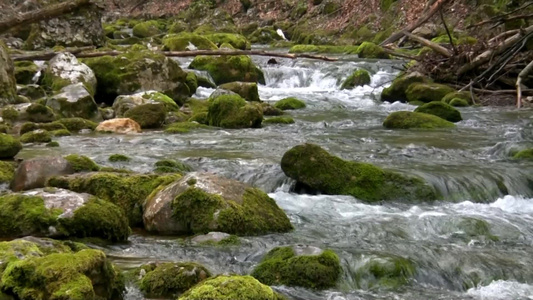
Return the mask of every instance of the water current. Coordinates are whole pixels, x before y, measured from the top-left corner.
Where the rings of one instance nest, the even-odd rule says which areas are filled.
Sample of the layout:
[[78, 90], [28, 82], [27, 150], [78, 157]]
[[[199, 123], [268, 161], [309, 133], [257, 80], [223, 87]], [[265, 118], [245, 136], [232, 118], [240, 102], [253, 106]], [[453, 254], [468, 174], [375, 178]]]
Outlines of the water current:
[[[292, 95], [304, 100], [308, 107], [290, 113], [296, 122], [290, 125], [266, 125], [259, 129], [228, 130], [204, 129], [178, 135], [168, 135], [160, 131], [148, 131], [138, 135], [105, 135], [85, 134], [58, 138], [61, 148], [27, 147], [20, 153], [21, 157], [75, 153], [87, 155], [102, 165], [127, 168], [140, 172], [150, 172], [155, 161], [166, 157], [183, 160], [197, 170], [212, 172], [248, 183], [266, 191], [288, 215], [295, 228], [294, 232], [243, 238], [243, 245], [224, 248], [192, 245], [176, 237], [163, 237], [137, 232], [130, 237], [129, 244], [110, 246], [103, 250], [122, 268], [131, 268], [150, 261], [195, 261], [203, 264], [215, 274], [228, 273], [248, 274], [267, 251], [278, 245], [305, 244], [332, 249], [338, 253], [343, 267], [343, 275], [336, 288], [319, 292], [305, 289], [280, 286], [274, 288], [291, 299], [533, 299], [533, 163], [509, 159], [511, 152], [533, 145], [533, 111], [485, 107], [460, 108], [464, 120], [454, 129], [424, 131], [414, 130], [386, 130], [381, 123], [390, 112], [401, 110], [414, 110], [415, 106], [399, 103], [380, 103], [379, 94], [397, 74], [401, 61], [361, 60], [345, 56], [342, 61], [331, 62], [303, 59], [277, 59], [278, 65], [267, 65], [268, 58], [253, 58], [265, 73], [266, 84], [259, 87], [260, 98], [269, 103]], [[369, 205], [349, 196], [321, 195], [299, 195], [290, 192], [292, 181], [283, 174], [279, 164], [283, 153], [292, 147], [306, 142], [319, 144], [330, 152], [345, 159], [369, 162], [385, 168], [423, 177], [435, 187], [443, 197], [440, 201], [411, 203], [389, 202]], [[406, 286], [394, 290], [372, 288], [367, 279], [357, 275], [363, 263], [373, 257], [402, 257], [412, 260], [417, 270]], [[372, 84], [352, 90], [340, 90], [341, 81], [357, 68], [365, 68], [372, 73]], [[126, 163], [109, 163], [106, 158], [113, 153], [126, 154], [133, 159]], [[129, 286], [126, 299], [143, 299], [139, 291]], [[207, 98], [213, 89], [200, 88], [194, 97]], [[181, 67], [186, 67], [191, 59], [180, 59]], [[488, 226], [466, 226], [480, 221]]]

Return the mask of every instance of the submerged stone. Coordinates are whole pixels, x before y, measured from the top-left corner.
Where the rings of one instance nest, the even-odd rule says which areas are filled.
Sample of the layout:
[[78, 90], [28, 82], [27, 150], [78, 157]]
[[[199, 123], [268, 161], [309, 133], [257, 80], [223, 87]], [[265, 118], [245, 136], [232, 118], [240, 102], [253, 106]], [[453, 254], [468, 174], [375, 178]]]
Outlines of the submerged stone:
[[533, 160], [533, 148], [529, 149], [522, 150], [513, 155], [513, 158], [516, 159]]
[[456, 126], [452, 123], [437, 116], [420, 112], [398, 111], [392, 113], [387, 117], [383, 123], [383, 127], [391, 129], [424, 129], [447, 128], [453, 128]]
[[434, 115], [439, 117], [443, 119], [454, 123], [462, 120], [461, 113], [450, 105], [440, 101], [434, 101], [422, 105], [415, 109], [415, 112], [424, 113]]
[[305, 108], [306, 106], [305, 102], [296, 98], [292, 97], [287, 97], [289, 98], [285, 98], [278, 101], [274, 104], [274, 107], [283, 110], [292, 110]]
[[416, 269], [414, 264], [409, 260], [398, 256], [371, 255], [365, 257], [356, 270], [356, 282], [359, 288], [366, 289], [374, 289], [378, 288], [393, 289], [397, 289], [408, 283], [409, 281], [415, 274]]

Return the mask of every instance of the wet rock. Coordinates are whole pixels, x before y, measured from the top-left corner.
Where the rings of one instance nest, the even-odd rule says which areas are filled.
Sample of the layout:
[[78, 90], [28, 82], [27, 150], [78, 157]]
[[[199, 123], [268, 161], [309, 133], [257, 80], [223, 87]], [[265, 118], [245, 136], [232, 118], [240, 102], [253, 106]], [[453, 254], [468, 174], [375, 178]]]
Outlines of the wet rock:
[[73, 118], [77, 117], [97, 121], [102, 120], [102, 117], [95, 101], [83, 83], [78, 83], [69, 85], [61, 89], [60, 93], [48, 98], [46, 105], [52, 109], [60, 116], [64, 118]]
[[264, 102], [260, 104], [263, 110], [263, 115], [266, 116], [280, 116], [284, 114], [283, 110], [279, 109], [268, 103]]
[[333, 195], [350, 195], [358, 199], [368, 202], [387, 200], [428, 201], [434, 200], [436, 196], [434, 189], [421, 179], [385, 170], [371, 164], [352, 161], [346, 161], [330, 154], [319, 146], [312, 144], [302, 144], [294, 147], [284, 154], [281, 161], [281, 167], [285, 174], [298, 182], [298, 186], [318, 192]]
[[220, 275], [206, 280], [195, 286], [183, 294], [180, 298], [180, 300], [197, 300], [206, 299], [229, 300], [239, 299], [242, 300], [281, 300], [286, 298], [284, 297], [273, 290], [267, 285], [262, 284], [254, 278], [250, 276], [238, 276]]
[[37, 188], [44, 187], [47, 179], [53, 176], [62, 175], [73, 174], [74, 170], [67, 160], [59, 156], [57, 157], [41, 157], [25, 160], [20, 163], [15, 172], [14, 179], [11, 185], [11, 189], [14, 191], [19, 191]]
[[160, 128], [165, 121], [167, 114], [167, 110], [163, 104], [158, 103], [156, 104], [145, 104], [137, 106], [127, 111], [124, 115], [124, 117], [129, 118], [135, 121], [140, 125], [141, 129]]
[[227, 128], [260, 128], [263, 117], [263, 110], [259, 103], [247, 103], [244, 99], [237, 95], [223, 95], [209, 100], [209, 104], [207, 116], [208, 124], [212, 126]]
[[0, 43], [0, 105], [3, 105], [16, 103], [16, 81], [14, 75], [14, 65], [8, 53], [7, 47], [5, 45], [1, 40]]
[[58, 54], [48, 62], [48, 67], [44, 70], [43, 84], [49, 87], [54, 91], [58, 91], [67, 86], [78, 83], [82, 83], [93, 97], [96, 90], [97, 81], [94, 72], [86, 65], [78, 61], [74, 55], [68, 52], [64, 52]]
[[226, 83], [219, 86], [220, 89], [228, 90], [236, 93], [246, 100], [247, 101], [260, 101], [259, 97], [258, 88], [256, 83], [244, 82], [232, 82], [230, 83]]
[[277, 285], [298, 286], [315, 289], [324, 289], [335, 286], [340, 276], [341, 270], [340, 262], [338, 257], [332, 250], [322, 250], [314, 246], [295, 245], [297, 246], [278, 247], [268, 252], [258, 266], [253, 271], [251, 275], [266, 285]]
[[199, 70], [204, 70], [208, 72], [217, 85], [236, 81], [249, 82], [255, 82], [265, 84], [263, 72], [254, 64], [249, 56], [244, 56], [239, 56], [222, 57], [208, 56], [196, 56], [189, 66], [189, 68]]
[[473, 103], [472, 97], [474, 97], [474, 100], [479, 104], [479, 100], [475, 95], [471, 95], [470, 92], [465, 91], [461, 92], [456, 91], [456, 92], [449, 93], [444, 96], [441, 100], [443, 102], [449, 104], [453, 106], [457, 106], [452, 104], [452, 100], [457, 99], [459, 99], [465, 102], [466, 102], [466, 106], [472, 105]]
[[25, 110], [25, 112], [27, 116], [27, 120], [31, 122], [40, 123], [48, 123], [53, 121], [57, 118], [54, 112], [50, 107], [37, 103], [31, 103]]
[[116, 119], [107, 120], [102, 122], [96, 127], [95, 131], [107, 132], [111, 132], [124, 134], [137, 133], [141, 133], [141, 128], [139, 124], [133, 120], [128, 118], [114, 118]]
[[392, 289], [397, 289], [408, 283], [410, 279], [414, 276], [416, 269], [414, 264], [409, 260], [402, 257], [390, 255], [391, 256], [379, 255], [368, 255], [362, 258], [358, 264], [358, 268], [355, 271], [358, 275], [356, 279], [359, 287], [366, 289], [373, 289], [377, 288]]
[[217, 45], [205, 37], [197, 34], [186, 32], [182, 32], [177, 34], [170, 34], [164, 37], [163, 40], [164, 50], [176, 51], [180, 51], [209, 50], [214, 50], [218, 49]]
[[445, 85], [433, 83], [413, 83], [407, 88], [406, 93], [407, 101], [417, 103], [428, 103], [434, 101], [440, 101], [448, 94], [456, 91], [452, 88]]
[[387, 59], [391, 58], [390, 57], [383, 49], [383, 48], [371, 42], [363, 42], [358, 48], [355, 53], [361, 58]]
[[47, 143], [51, 141], [52, 135], [46, 130], [42, 129], [39, 129], [28, 132], [27, 132], [20, 136], [20, 142], [23, 143]]
[[218, 243], [222, 241], [231, 237], [231, 235], [227, 233], [221, 232], [209, 232], [209, 233], [202, 235], [198, 235], [192, 238], [191, 241], [194, 244], [217, 243]]
[[4, 133], [0, 133], [0, 158], [4, 159], [8, 158], [12, 158], [22, 149], [22, 145], [20, 141], [16, 139], [12, 136]]
[[218, 88], [210, 94], [209, 99], [214, 99], [220, 96], [225, 95], [238, 95], [237, 93], [230, 90], [225, 89], [221, 88]]
[[424, 83], [428, 83], [432, 80], [418, 72], [413, 72], [406, 75], [402, 75], [398, 77], [392, 82], [391, 86], [384, 89], [381, 95], [381, 101], [393, 102], [398, 101], [403, 102], [407, 102], [406, 92], [410, 85], [417, 82]]
[[220, 48], [222, 48], [222, 45], [229, 45], [233, 49], [247, 50], [251, 49], [251, 45], [249, 41], [243, 36], [239, 34], [227, 33], [216, 33], [212, 34], [206, 35], [206, 38], [210, 40]]
[[182, 178], [169, 185], [148, 199], [144, 205], [144, 211], [143, 218], [145, 227], [148, 231], [168, 234], [188, 234], [201, 233], [209, 231], [217, 231], [240, 235], [258, 235], [270, 232], [285, 232], [291, 230], [292, 226], [284, 212], [278, 207], [276, 203], [263, 192], [240, 182], [211, 174], [194, 172], [187, 174]]
[[423, 129], [448, 128], [456, 127], [453, 123], [445, 120], [437, 116], [429, 114], [418, 112], [399, 111], [390, 114], [383, 123], [383, 127], [391, 129], [416, 129], [414, 128]]
[[18, 94], [26, 97], [31, 100], [37, 100], [42, 98], [46, 96], [46, 94], [45, 90], [41, 86], [34, 84], [30, 84], [26, 85], [18, 85], [17, 88], [17, 92]]
[[370, 84], [371, 80], [370, 74], [366, 70], [360, 69], [358, 70], [357, 70], [353, 73], [342, 83], [341, 88], [342, 89], [353, 89], [354, 87], [367, 85]]
[[454, 123], [462, 120], [461, 113], [450, 105], [440, 101], [434, 101], [422, 105], [415, 109], [415, 112], [425, 113], [437, 116], [443, 119]]
[[288, 97], [290, 98], [285, 98], [278, 101], [274, 104], [274, 107], [283, 110], [290, 110], [301, 109], [306, 107], [306, 105], [303, 101], [293, 97]]
[[93, 160], [86, 156], [82, 155], [75, 154], [71, 154], [66, 156], [65, 157], [65, 158], [69, 163], [74, 171], [75, 172], [85, 172], [98, 171], [100, 168]]
[[34, 78], [36, 74], [39, 70], [39, 67], [32, 61], [18, 61], [16, 62], [15, 63], [15, 70], [14, 74], [16, 79], [17, 84], [30, 84], [34, 83]]
[[159, 92], [153, 91], [147, 91], [129, 95], [123, 95], [119, 96], [114, 100], [113, 105], [113, 109], [117, 117], [123, 117], [126, 112], [131, 109], [140, 105], [149, 104], [163, 104], [168, 111], [175, 111], [179, 110], [179, 106], [169, 97]]

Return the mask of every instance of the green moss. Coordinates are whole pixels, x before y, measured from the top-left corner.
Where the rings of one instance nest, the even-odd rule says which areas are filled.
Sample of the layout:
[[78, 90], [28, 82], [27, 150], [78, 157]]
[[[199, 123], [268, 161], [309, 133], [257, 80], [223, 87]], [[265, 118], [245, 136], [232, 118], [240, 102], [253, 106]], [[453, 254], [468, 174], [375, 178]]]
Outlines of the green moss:
[[[450, 40], [448, 35], [446, 34], [442, 35], [441, 35], [432, 39], [431, 41], [435, 43], [444, 44], [450, 44]], [[455, 45], [457, 45], [457, 38], [452, 35], [452, 40]]]
[[454, 124], [439, 117], [433, 115], [417, 112], [399, 111], [390, 114], [384, 121], [383, 126], [390, 129], [411, 129], [415, 128], [424, 129], [447, 128], [452, 128], [456, 126]]
[[305, 102], [293, 97], [288, 97], [290, 98], [285, 98], [278, 101], [274, 104], [274, 107], [283, 110], [291, 110], [305, 108], [306, 106]]
[[63, 130], [67, 130], [67, 128], [62, 124], [58, 122], [46, 123], [38, 123], [26, 122], [21, 126], [20, 130], [20, 134], [25, 134], [25, 133], [40, 129], [50, 131]]
[[129, 220], [130, 226], [142, 226], [142, 204], [147, 197], [154, 190], [161, 185], [167, 184], [181, 177], [176, 174], [162, 176], [156, 175], [147, 175], [120, 173], [115, 173], [99, 172], [97, 173], [82, 174], [75, 176], [52, 177], [47, 183], [48, 186], [59, 187], [69, 189], [78, 192], [85, 192], [94, 195], [99, 198], [113, 203], [120, 207], [125, 213]]
[[108, 161], [113, 162], [125, 162], [130, 161], [130, 158], [128, 156], [120, 154], [113, 154], [109, 156]]
[[146, 273], [146, 275], [140, 280], [139, 285], [140, 289], [146, 296], [159, 298], [164, 297], [173, 297], [186, 291], [206, 278], [211, 277], [211, 273], [202, 265], [194, 263], [164, 263], [159, 265], [154, 269]]
[[154, 20], [150, 20], [150, 21], [141, 22], [135, 25], [132, 32], [134, 36], [142, 38], [149, 37], [157, 35], [161, 33], [160, 23]]
[[342, 83], [341, 88], [342, 89], [352, 89], [357, 86], [362, 86], [370, 84], [371, 80], [371, 78], [369, 72], [363, 69], [359, 69], [354, 72]]
[[190, 30], [189, 29], [189, 24], [181, 20], [177, 20], [174, 22], [169, 26], [168, 33], [179, 33]]
[[406, 176], [395, 172], [384, 170], [371, 164], [344, 160], [330, 154], [320, 147], [313, 144], [304, 144], [292, 148], [283, 155], [281, 162], [282, 169], [287, 176], [296, 180], [301, 184], [322, 193], [334, 195], [349, 195], [367, 202], [373, 202], [385, 200], [430, 201], [436, 198], [435, 190], [419, 178]]
[[263, 123], [272, 124], [291, 124], [295, 123], [294, 119], [292, 117], [284, 116], [277, 116], [279, 117], [274, 117], [268, 118], [263, 120]]
[[273, 28], [274, 27], [270, 26], [268, 27], [264, 27], [255, 29], [252, 33], [247, 36], [247, 37], [251, 43], [256, 44], [268, 44], [273, 42], [276, 41], [282, 40], [282, 39]]
[[81, 118], [63, 118], [53, 123], [59, 123], [65, 126], [65, 128], [72, 132], [78, 132], [83, 129], [95, 130], [95, 129], [98, 125], [98, 124], [89, 120]]
[[190, 187], [184, 192], [177, 196], [172, 202], [173, 216], [178, 222], [182, 223], [186, 233], [191, 234], [206, 233], [214, 230], [239, 235], [258, 235], [273, 232], [285, 232], [291, 230], [292, 226], [289, 220], [285, 214], [270, 197], [260, 190], [253, 188], [247, 188], [242, 197], [242, 203], [238, 203], [232, 200], [222, 198], [220, 195], [209, 194], [200, 189], [194, 187]]
[[69, 131], [66, 129], [61, 129], [57, 130], [51, 131], [51, 133], [54, 137], [69, 136], [71, 135], [70, 131]]
[[44, 123], [51, 122], [55, 120], [55, 115], [52, 109], [51, 108], [41, 104], [36, 103], [32, 103], [27, 109], [26, 112], [28, 115], [28, 120], [32, 122], [40, 123]]
[[410, 102], [413, 101], [419, 101], [427, 103], [434, 101], [440, 101], [448, 94], [455, 92], [455, 90], [449, 86], [440, 84], [432, 83], [413, 83], [407, 88], [406, 93], [407, 100]]
[[51, 136], [50, 132], [47, 131], [42, 129], [38, 129], [30, 132], [24, 133], [20, 138], [20, 142], [23, 143], [47, 143], [51, 141]]
[[188, 86], [191, 93], [192, 94], [196, 93], [198, 86], [198, 78], [195, 72], [189, 72], [187, 73], [186, 82], [187, 86]]
[[3, 272], [10, 263], [23, 259], [31, 257], [39, 257], [44, 255], [43, 253], [35, 243], [29, 241], [23, 240], [14, 240], [7, 242], [0, 242], [0, 280]]
[[195, 129], [210, 128], [207, 126], [199, 123], [193, 122], [177, 122], [179, 123], [174, 123], [169, 125], [164, 131], [165, 133], [172, 134], [176, 134], [187, 133]]
[[0, 124], [0, 133], [7, 133], [10, 128], [11, 128], [9, 124]]
[[2, 115], [1, 113], [2, 118], [11, 122], [13, 122], [17, 120], [19, 116], [19, 112], [15, 109], [11, 107], [7, 107], [2, 110]]
[[[171, 98], [164, 94], [159, 92], [154, 92], [156, 93], [150, 92], [152, 93], [146, 93], [141, 96], [145, 99], [151, 100], [164, 104], [165, 108], [169, 111], [175, 111], [179, 110], [179, 107], [177, 103]], [[188, 76], [189, 72], [187, 75]]]
[[206, 37], [197, 34], [186, 32], [182, 32], [178, 34], [171, 34], [166, 36], [163, 40], [164, 49], [172, 51], [200, 50], [215, 50], [219, 48], [212, 41]]
[[161, 127], [165, 120], [167, 113], [164, 105], [158, 104], [142, 104], [130, 109], [123, 115], [127, 118], [133, 119], [135, 121], [140, 125], [142, 129], [157, 128]]
[[434, 101], [432, 102], [426, 103], [418, 107], [415, 111], [416, 112], [429, 114], [437, 116], [443, 119], [454, 123], [462, 120], [461, 113], [450, 105], [440, 101]]
[[[443, 102], [452, 105], [451, 102], [454, 99], [460, 99], [467, 102], [467, 106], [473, 104], [472, 101], [472, 97], [470, 93], [471, 92], [463, 91], [461, 92], [455, 91], [445, 95], [441, 100]], [[478, 99], [474, 98], [475, 99], [477, 100]]]
[[223, 44], [230, 44], [233, 48], [237, 49], [246, 50], [251, 49], [251, 45], [249, 41], [243, 36], [239, 34], [225, 33], [217, 33], [206, 35], [206, 38], [211, 41], [219, 47]]
[[193, 171], [193, 169], [188, 165], [182, 162], [170, 159], [162, 159], [164, 160], [160, 160], [155, 163], [155, 168], [154, 172], [159, 173], [184, 173]]
[[[217, 247], [236, 246], [241, 245], [241, 240], [238, 236], [234, 235], [229, 235], [229, 236], [217, 242], [215, 241], [210, 241], [200, 242], [199, 244], [203, 246], [213, 246]], [[196, 183], [193, 183], [189, 185], [193, 185]]]
[[458, 234], [465, 237], [465, 241], [469, 242], [473, 238], [479, 239], [481, 237], [491, 241], [497, 241], [500, 239], [491, 233], [490, 227], [489, 223], [483, 220], [469, 217], [464, 217], [460, 219], [459, 223], [457, 223], [457, 227], [459, 230]]
[[226, 128], [256, 128], [261, 127], [261, 123], [263, 118], [262, 112], [262, 108], [258, 105], [246, 102], [244, 99], [237, 95], [223, 95], [211, 100], [210, 100], [207, 117], [209, 125]]
[[238, 82], [232, 82], [230, 83], [226, 83], [219, 86], [222, 89], [228, 90], [236, 93], [246, 100], [249, 101], [254, 101], [258, 102], [260, 101], [259, 97], [258, 88], [256, 83]]
[[104, 253], [98, 250], [87, 249], [74, 253], [56, 253], [41, 257], [34, 257], [11, 263], [4, 272], [0, 285], [1, 289], [22, 299], [122, 299], [122, 294], [125, 288], [122, 278], [107, 259]]
[[289, 53], [329, 53], [348, 54], [352, 54], [356, 53], [358, 46], [344, 46], [322, 45], [310, 45], [306, 44], [304, 45], [294, 45], [289, 49]]
[[13, 179], [16, 165], [14, 163], [10, 162], [0, 161], [0, 183], [10, 183]]
[[22, 149], [22, 145], [21, 142], [16, 139], [12, 136], [4, 133], [0, 133], [0, 158], [12, 158]]
[[319, 255], [303, 255], [297, 256], [291, 247], [278, 247], [270, 251], [253, 271], [252, 276], [256, 278], [261, 282], [268, 285], [276, 285], [299, 286], [314, 289], [324, 289], [335, 286], [341, 272], [341, 268], [338, 256], [332, 250], [325, 250]]
[[16, 61], [15, 64], [15, 69], [14, 73], [17, 84], [29, 84], [33, 83], [33, 78], [38, 71], [39, 71], [39, 67], [32, 61]]
[[516, 159], [533, 160], [533, 148], [529, 149], [527, 149], [520, 151], [513, 155], [513, 158]]
[[48, 143], [47, 142], [46, 147], [59, 147], [60, 145], [58, 142], [54, 141]]
[[461, 38], [457, 39], [457, 44], [460, 45], [474, 45], [478, 43], [478, 40], [474, 37], [469, 36], [465, 36], [463, 37], [459, 37]]
[[456, 107], [465, 107], [469, 106], [469, 103], [463, 99], [457, 98], [453, 98], [449, 103], [451, 106]]
[[414, 276], [416, 269], [413, 263], [409, 260], [401, 257], [393, 256], [375, 256], [371, 255], [369, 259], [365, 259], [366, 262], [359, 267], [356, 271], [356, 282], [359, 288], [370, 289], [380, 288], [393, 289], [397, 289], [406, 284]]
[[75, 172], [85, 172], [98, 171], [100, 168], [93, 160], [86, 156], [74, 154], [72, 154], [67, 156], [64, 158], [68, 161]]
[[254, 64], [249, 56], [244, 56], [232, 56], [228, 57], [224, 56], [219, 57], [211, 56], [196, 56], [189, 66], [189, 68], [207, 71], [211, 76], [217, 85], [236, 81], [265, 83], [263, 72]]
[[368, 58], [387, 59], [391, 57], [379, 46], [371, 42], [363, 42], [358, 48], [356, 52], [357, 55], [361, 58]]

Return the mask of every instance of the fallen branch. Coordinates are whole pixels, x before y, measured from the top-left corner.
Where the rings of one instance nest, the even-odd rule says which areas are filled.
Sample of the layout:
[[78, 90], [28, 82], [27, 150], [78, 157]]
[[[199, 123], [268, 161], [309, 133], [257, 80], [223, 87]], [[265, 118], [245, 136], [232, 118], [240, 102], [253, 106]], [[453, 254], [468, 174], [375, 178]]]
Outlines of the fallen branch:
[[35, 22], [49, 19], [57, 17], [66, 13], [68, 13], [80, 7], [88, 5], [92, 3], [92, 0], [74, 0], [65, 2], [58, 4], [49, 6], [45, 8], [30, 12], [15, 16], [9, 19], [0, 22], [0, 33], [4, 32], [16, 26], [27, 25]]
[[521, 11], [529, 6], [533, 5], [533, 1], [531, 1], [511, 11], [500, 15], [495, 16], [487, 20], [471, 25], [468, 26], [467, 29], [478, 26], [488, 23], [500, 21], [505, 17], [519, 11]]
[[400, 53], [396, 51], [393, 49], [387, 47], [383, 47], [383, 49], [387, 54], [398, 57], [402, 58], [406, 58], [412, 60], [420, 61], [422, 60], [420, 57], [403, 53]]
[[488, 41], [488, 44], [493, 44], [504, 38], [520, 33], [520, 29], [513, 29], [515, 30], [511, 30], [503, 32], [495, 36]]
[[58, 52], [52, 51], [40, 52], [36, 53], [34, 52], [30, 54], [17, 55], [13, 55], [12, 58], [15, 61], [22, 61], [29, 60], [27, 61], [44, 60], [48, 60], [52, 58], [59, 53], [64, 52], [68, 52], [72, 54], [77, 55], [82, 52], [85, 51], [93, 50], [96, 48], [93, 46], [84, 46], [86, 47], [67, 48], [66, 47], [64, 51]]
[[517, 95], [517, 108], [520, 108], [522, 103], [522, 82], [528, 75], [533, 69], [533, 59], [519, 74], [517, 78], [516, 85], [517, 91], [516, 89]]
[[494, 20], [488, 20], [482, 21], [478, 23], [468, 26], [467, 29], [480, 26], [491, 23], [497, 23], [497, 25], [504, 22], [513, 20], [518, 19], [526, 19], [533, 18], [533, 14], [521, 14], [523, 15], [519, 15], [507, 17], [506, 18], [502, 17]]
[[436, 52], [448, 58], [450, 58], [452, 55], [447, 48], [443, 47], [438, 44], [421, 37], [405, 31], [402, 31], [402, 34], [406, 36], [410, 39], [430, 48]]
[[447, 24], [446, 24], [442, 10], [442, 7], [439, 11], [440, 17], [447, 34], [449, 39], [449, 41], [451, 45], [455, 55], [458, 55], [458, 52], [453, 41], [453, 39], [448, 28]]

